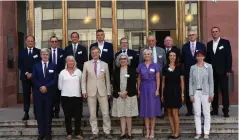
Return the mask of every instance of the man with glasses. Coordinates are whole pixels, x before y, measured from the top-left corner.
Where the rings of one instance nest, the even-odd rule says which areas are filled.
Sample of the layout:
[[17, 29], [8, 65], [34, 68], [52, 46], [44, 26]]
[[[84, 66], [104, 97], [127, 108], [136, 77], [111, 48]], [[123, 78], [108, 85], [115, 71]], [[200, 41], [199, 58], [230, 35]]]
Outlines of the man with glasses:
[[178, 57], [180, 57], [180, 49], [175, 46], [173, 46], [173, 40], [170, 36], [166, 36], [164, 40], [164, 45], [165, 49], [164, 47], [166, 54], [167, 63], [169, 63], [169, 59], [168, 56], [170, 50], [171, 52], [171, 50], [176, 52]]
[[[60, 49], [62, 48], [58, 48], [59, 46], [58, 42], [58, 38], [56, 36], [52, 36], [49, 41], [49, 45], [52, 46], [48, 49], [50, 49], [49, 62], [50, 63], [52, 63], [56, 65], [56, 71], [57, 77], [64, 68], [64, 50]], [[60, 106], [60, 101], [61, 93], [59, 89], [57, 87], [56, 89], [56, 93], [54, 93], [53, 100], [53, 112], [52, 117], [55, 118], [59, 118]]]
[[138, 57], [136, 51], [132, 50], [128, 48], [128, 39], [125, 37], [124, 37], [120, 39], [120, 42], [121, 50], [119, 51], [115, 54], [115, 58], [117, 58], [118, 55], [122, 53], [126, 53], [128, 56], [128, 57], [130, 60], [131, 61], [130, 66], [131, 67], [135, 69], [138, 67]]
[[82, 72], [83, 70], [84, 61], [85, 63], [88, 59], [87, 56], [87, 52], [85, 47], [79, 44], [79, 34], [76, 32], [72, 32], [71, 34], [72, 44], [66, 47], [65, 50], [65, 59], [68, 56], [74, 56], [75, 59], [77, 63], [77, 68], [81, 70]]
[[181, 62], [182, 62], [184, 69], [185, 88], [186, 93], [185, 95], [185, 99], [187, 108], [187, 112], [186, 116], [191, 116], [193, 115], [193, 111], [192, 104], [190, 100], [189, 91], [189, 75], [191, 66], [197, 63], [196, 57], [195, 53], [200, 50], [200, 51], [204, 51], [202, 52], [206, 53], [206, 48], [204, 44], [197, 41], [197, 35], [195, 31], [190, 31], [189, 34], [189, 42], [183, 45], [182, 50]]

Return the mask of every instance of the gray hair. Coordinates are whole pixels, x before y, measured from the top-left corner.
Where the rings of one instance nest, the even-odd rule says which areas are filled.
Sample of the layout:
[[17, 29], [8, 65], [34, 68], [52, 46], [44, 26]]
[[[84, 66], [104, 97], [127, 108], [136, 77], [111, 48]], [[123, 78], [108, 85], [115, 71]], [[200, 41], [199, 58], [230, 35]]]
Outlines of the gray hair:
[[42, 55], [42, 53], [46, 53], [50, 54], [50, 50], [47, 48], [42, 48], [40, 52]]
[[122, 66], [120, 64], [120, 59], [122, 56], [126, 56], [128, 64], [129, 66], [131, 62], [127, 54], [126, 53], [122, 53], [118, 55], [115, 61], [116, 66], [118, 67]]
[[65, 67], [66, 70], [68, 68], [67, 63], [68, 58], [69, 60], [73, 60], [75, 64], [73, 69], [75, 69], [73, 70], [77, 69], [76, 64], [77, 64], [75, 58], [72, 56], [67, 56], [65, 60], [66, 60]]
[[120, 45], [122, 41], [123, 40], [127, 40], [128, 41], [127, 37], [124, 37], [120, 39]]
[[99, 53], [101, 53], [101, 51], [99, 47], [95, 46], [94, 45], [91, 49], [91, 53], [93, 50], [98, 50]]

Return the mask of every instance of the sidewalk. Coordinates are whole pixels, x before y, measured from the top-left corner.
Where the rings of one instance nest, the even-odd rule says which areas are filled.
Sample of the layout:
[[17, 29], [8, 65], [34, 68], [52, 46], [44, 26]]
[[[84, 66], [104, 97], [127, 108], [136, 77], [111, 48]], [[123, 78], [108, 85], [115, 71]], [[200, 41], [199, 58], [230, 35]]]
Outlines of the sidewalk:
[[[8, 108], [4, 108], [0, 109], [0, 121], [9, 120], [21, 120], [24, 114], [23, 109], [23, 105], [19, 105], [17, 106]], [[232, 117], [238, 117], [238, 105], [231, 105], [229, 111], [230, 109], [229, 115]], [[83, 108], [83, 115], [84, 117], [89, 116], [88, 104], [84, 103]], [[180, 110], [180, 116], [185, 116], [186, 112], [186, 109], [185, 104]], [[222, 106], [220, 106], [219, 109], [219, 116], [223, 116], [222, 110]], [[31, 107], [29, 114], [30, 112], [30, 117], [32, 120], [33, 116], [33, 111]], [[60, 114], [60, 118], [63, 118], [64, 116], [62, 109], [61, 108]]]

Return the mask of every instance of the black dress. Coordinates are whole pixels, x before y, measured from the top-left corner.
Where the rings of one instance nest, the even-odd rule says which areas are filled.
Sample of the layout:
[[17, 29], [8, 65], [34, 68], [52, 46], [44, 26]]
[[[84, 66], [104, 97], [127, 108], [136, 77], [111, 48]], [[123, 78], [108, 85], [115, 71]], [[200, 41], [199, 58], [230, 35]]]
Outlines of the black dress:
[[169, 65], [167, 65], [163, 67], [163, 76], [165, 76], [165, 80], [164, 95], [164, 102], [165, 108], [181, 108], [182, 104], [181, 95], [181, 87], [180, 82], [181, 84], [180, 76], [184, 75], [183, 74], [182, 69], [179, 67], [177, 66], [172, 72], [172, 69], [170, 69]]

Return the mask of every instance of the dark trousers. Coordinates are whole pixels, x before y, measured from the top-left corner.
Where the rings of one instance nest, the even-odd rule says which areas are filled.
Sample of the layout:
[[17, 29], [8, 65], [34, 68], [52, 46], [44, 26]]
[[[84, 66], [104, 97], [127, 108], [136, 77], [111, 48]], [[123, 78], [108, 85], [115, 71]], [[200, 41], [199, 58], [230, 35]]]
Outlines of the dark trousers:
[[212, 104], [212, 106], [213, 110], [217, 112], [219, 107], [218, 102], [218, 89], [220, 86], [221, 95], [222, 93], [222, 98], [223, 110], [221, 110], [225, 113], [228, 113], [229, 111], [229, 103], [228, 86], [228, 77], [225, 75], [218, 75], [214, 70], [214, 100]]
[[53, 98], [53, 111], [55, 114], [59, 114], [60, 110], [60, 106], [61, 96], [61, 92], [57, 87], [56, 92]]
[[39, 135], [43, 137], [51, 135], [51, 131], [52, 117], [52, 93], [48, 92], [43, 94], [38, 91], [36, 94], [34, 91], [34, 102], [36, 109], [36, 119], [37, 119]]
[[193, 112], [192, 105], [192, 104], [190, 100], [189, 91], [189, 75], [184, 75], [185, 87], [185, 99], [187, 110], [188, 113], [192, 113]]
[[62, 106], [65, 118], [65, 122], [67, 135], [72, 135], [72, 118], [74, 118], [75, 122], [75, 135], [81, 135], [81, 121], [83, 106], [82, 107], [83, 103], [81, 102], [83, 102], [81, 97], [69, 97], [61, 96]]
[[[109, 113], [111, 109], [111, 98], [109, 98], [108, 101], [109, 109]], [[97, 109], [96, 113], [98, 116], [99, 107], [99, 103], [97, 99]]]
[[[24, 110], [27, 114], [29, 111], [31, 100], [31, 96], [32, 88], [33, 86], [32, 81], [27, 79], [28, 80], [22, 80], [23, 93], [24, 103]], [[33, 105], [34, 107], [34, 115], [35, 113], [35, 104]]]

